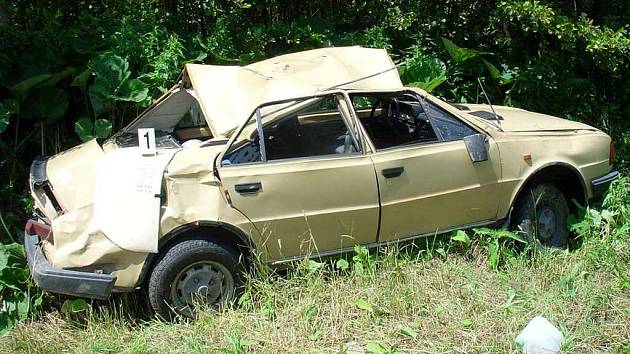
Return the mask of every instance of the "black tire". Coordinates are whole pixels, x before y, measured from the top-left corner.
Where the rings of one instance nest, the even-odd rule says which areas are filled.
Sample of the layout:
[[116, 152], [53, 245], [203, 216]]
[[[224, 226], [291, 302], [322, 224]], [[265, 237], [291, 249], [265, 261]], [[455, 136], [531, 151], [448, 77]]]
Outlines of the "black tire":
[[[235, 297], [243, 282], [243, 271], [238, 252], [233, 248], [214, 241], [203, 239], [187, 239], [174, 245], [161, 255], [151, 273], [148, 284], [148, 294], [151, 305], [156, 314], [164, 319], [171, 320], [178, 315], [193, 318], [196, 313], [194, 305], [200, 302], [209, 307], [217, 308]], [[194, 292], [188, 292], [182, 289], [190, 290], [200, 285]], [[186, 301], [193, 296], [194, 300]]]
[[567, 227], [567, 218], [569, 214], [569, 209], [567, 201], [562, 192], [555, 186], [551, 184], [537, 184], [525, 190], [518, 200], [513, 213], [512, 220], [512, 229], [522, 234], [530, 243], [537, 238], [543, 248], [549, 247], [554, 248], [567, 248], [569, 240], [569, 231]]

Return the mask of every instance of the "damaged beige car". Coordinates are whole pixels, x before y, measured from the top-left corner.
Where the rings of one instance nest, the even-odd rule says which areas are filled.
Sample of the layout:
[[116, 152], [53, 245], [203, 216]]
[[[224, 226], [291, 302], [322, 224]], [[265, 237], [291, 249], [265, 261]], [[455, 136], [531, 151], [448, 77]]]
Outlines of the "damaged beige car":
[[176, 313], [191, 315], [197, 300], [214, 306], [232, 298], [242, 281], [242, 272], [254, 251], [273, 266], [305, 257], [321, 257], [351, 250], [355, 245], [373, 246], [480, 225], [509, 226], [550, 247], [566, 247], [569, 235], [565, 222], [574, 202], [583, 205], [602, 194], [618, 175], [612, 168], [611, 139], [606, 134], [588, 125], [514, 108], [485, 105], [450, 105], [419, 89], [404, 88], [390, 58], [384, 50], [351, 47], [320, 49], [282, 56], [243, 67], [230, 66], [186, 65], [180, 82], [128, 126], [103, 143], [91, 141], [49, 158], [35, 160], [31, 169], [31, 184], [36, 216], [26, 224], [25, 249], [34, 280], [43, 290], [92, 298], [107, 298], [111, 292], [146, 288], [154, 310], [164, 318]]

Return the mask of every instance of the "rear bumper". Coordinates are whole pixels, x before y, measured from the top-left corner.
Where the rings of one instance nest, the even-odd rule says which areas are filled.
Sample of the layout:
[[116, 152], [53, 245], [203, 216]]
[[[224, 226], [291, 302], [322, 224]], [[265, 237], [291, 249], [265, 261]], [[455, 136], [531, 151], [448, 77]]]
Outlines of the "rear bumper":
[[596, 200], [602, 197], [608, 189], [610, 185], [615, 179], [619, 178], [620, 175], [618, 171], [614, 170], [604, 175], [594, 179], [591, 182], [591, 187], [593, 194], [592, 200]]
[[116, 280], [115, 276], [108, 274], [101, 274], [84, 272], [55, 268], [46, 258], [41, 247], [39, 235], [46, 231], [50, 232], [50, 228], [46, 225], [37, 222], [33, 220], [29, 220], [26, 225], [24, 237], [24, 244], [27, 261], [34, 282], [42, 289], [50, 292], [98, 299], [104, 299], [108, 298]]

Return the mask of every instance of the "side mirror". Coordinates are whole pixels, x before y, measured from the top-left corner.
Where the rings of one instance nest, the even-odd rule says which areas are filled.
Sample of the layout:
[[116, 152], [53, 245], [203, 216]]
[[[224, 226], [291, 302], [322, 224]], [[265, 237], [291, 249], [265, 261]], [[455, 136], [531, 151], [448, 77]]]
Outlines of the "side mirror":
[[487, 139], [486, 135], [482, 134], [475, 134], [464, 137], [464, 141], [470, 157], [473, 162], [480, 162], [488, 160], [488, 156]]

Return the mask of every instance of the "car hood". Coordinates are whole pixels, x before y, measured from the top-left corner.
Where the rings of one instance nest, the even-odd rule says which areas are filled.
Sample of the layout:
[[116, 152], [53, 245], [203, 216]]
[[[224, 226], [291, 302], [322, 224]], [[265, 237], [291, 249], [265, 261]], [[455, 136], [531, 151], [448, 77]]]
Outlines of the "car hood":
[[166, 168], [173, 157], [181, 149], [159, 149], [155, 154], [149, 155], [143, 154], [138, 146], [103, 151], [95, 139], [56, 155], [47, 160], [39, 159], [34, 162], [31, 169], [31, 190], [36, 207], [49, 221], [56, 238], [84, 240], [92, 235], [101, 234], [119, 247], [130, 251], [141, 252], [155, 252], [157, 247], [163, 175]]
[[[586, 124], [539, 113], [529, 111], [517, 108], [502, 106], [493, 106], [494, 110], [500, 117], [500, 127], [505, 132], [545, 132], [578, 131], [582, 130], [593, 131], [597, 131], [597, 129]], [[490, 105], [469, 104], [463, 105], [460, 109], [466, 113], [485, 120], [490, 123], [494, 123], [494, 114]]]
[[77, 210], [93, 203], [96, 176], [104, 153], [96, 140], [92, 140], [53, 156], [45, 160], [36, 160], [31, 167], [31, 189], [36, 205], [45, 215], [50, 220], [55, 219], [61, 212], [69, 210]]

